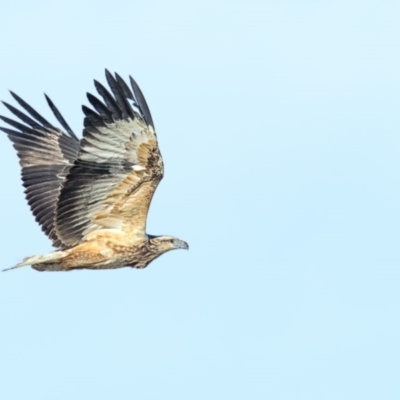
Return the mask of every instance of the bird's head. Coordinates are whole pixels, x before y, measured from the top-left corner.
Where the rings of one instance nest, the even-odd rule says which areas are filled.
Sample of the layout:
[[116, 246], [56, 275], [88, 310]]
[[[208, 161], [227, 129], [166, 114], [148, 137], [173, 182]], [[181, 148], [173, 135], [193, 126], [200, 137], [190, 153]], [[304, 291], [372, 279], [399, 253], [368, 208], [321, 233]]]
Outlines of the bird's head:
[[154, 251], [160, 254], [162, 254], [168, 251], [178, 249], [184, 249], [188, 250], [189, 248], [188, 243], [175, 237], [169, 236], [156, 236], [148, 235], [148, 246]]

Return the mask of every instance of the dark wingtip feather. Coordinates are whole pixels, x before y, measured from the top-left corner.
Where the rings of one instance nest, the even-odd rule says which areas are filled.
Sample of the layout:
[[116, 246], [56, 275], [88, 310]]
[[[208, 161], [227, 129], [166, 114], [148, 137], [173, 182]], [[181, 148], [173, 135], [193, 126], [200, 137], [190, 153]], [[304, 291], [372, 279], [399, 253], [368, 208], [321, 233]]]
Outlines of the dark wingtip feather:
[[29, 114], [43, 125], [43, 126], [52, 128], [56, 128], [51, 124], [35, 110], [27, 103], [20, 97], [16, 94], [14, 92], [10, 91], [10, 93], [14, 99], [18, 102], [21, 107], [25, 109], [28, 113]]
[[30, 127], [29, 127], [11, 119], [0, 115], [0, 119], [9, 125], [17, 129], [18, 129], [22, 132], [29, 131], [30, 129]]
[[3, 105], [13, 114], [27, 124], [33, 128], [36, 128], [40, 126], [37, 122], [26, 115], [13, 106], [6, 102], [2, 101]]
[[101, 116], [103, 118], [108, 122], [112, 122], [112, 112], [96, 97], [90, 93], [86, 93], [87, 97], [89, 101], [95, 109]]
[[127, 98], [132, 100], [135, 101], [133, 94], [130, 88], [129, 87], [121, 77], [118, 73], [115, 73], [115, 76], [118, 83], [122, 91]]
[[147, 124], [152, 126], [154, 130], [155, 129], [154, 125], [149, 108], [145, 99], [138, 85], [132, 77], [130, 75], [130, 81], [133, 91], [134, 94], [136, 98], [138, 106]]
[[70, 136], [78, 141], [78, 138], [69, 126], [55, 105], [49, 97], [44, 93], [44, 95], [48, 104], [54, 115], [59, 122], [62, 126], [67, 132]]
[[122, 119], [122, 111], [121, 109], [114, 98], [110, 93], [101, 83], [96, 80], [94, 80], [94, 84], [97, 91], [102, 97], [107, 106], [112, 113], [115, 120]]
[[91, 125], [96, 126], [94, 127], [104, 126], [104, 121], [107, 122], [112, 122], [111, 120], [109, 121], [105, 120], [98, 114], [87, 106], [83, 105], [82, 110], [85, 116], [84, 123], [84, 127]]
[[12, 130], [8, 128], [0, 127], [0, 131], [1, 131], [5, 133], [10, 136], [17, 136], [21, 134], [17, 131]]
[[112, 74], [106, 69], [105, 73], [108, 84], [109, 85], [118, 105], [122, 112], [123, 119], [134, 118], [134, 114], [133, 110], [124, 93], [120, 86]]

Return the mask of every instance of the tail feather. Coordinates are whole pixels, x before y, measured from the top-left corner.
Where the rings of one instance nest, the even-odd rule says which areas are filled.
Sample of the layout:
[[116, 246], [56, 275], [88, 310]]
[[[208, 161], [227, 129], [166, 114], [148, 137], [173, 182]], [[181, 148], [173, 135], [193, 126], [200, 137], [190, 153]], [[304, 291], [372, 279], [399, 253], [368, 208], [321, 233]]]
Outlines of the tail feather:
[[38, 255], [24, 258], [22, 262], [19, 263], [12, 267], [1, 270], [4, 272], [25, 266], [31, 265], [35, 269], [34, 265], [39, 264], [43, 264], [40, 266], [40, 270], [44, 270], [45, 264], [53, 265], [54, 270], [54, 262], [62, 259], [66, 255], [66, 251], [56, 251], [46, 254], [42, 255]]

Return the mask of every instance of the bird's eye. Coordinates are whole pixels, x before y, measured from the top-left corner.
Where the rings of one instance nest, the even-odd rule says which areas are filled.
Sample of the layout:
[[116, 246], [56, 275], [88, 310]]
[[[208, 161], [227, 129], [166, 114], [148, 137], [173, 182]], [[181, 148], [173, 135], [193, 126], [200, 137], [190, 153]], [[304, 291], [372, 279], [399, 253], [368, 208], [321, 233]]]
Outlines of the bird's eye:
[[170, 239], [170, 241], [169, 239], [170, 243], [174, 243], [174, 239]]

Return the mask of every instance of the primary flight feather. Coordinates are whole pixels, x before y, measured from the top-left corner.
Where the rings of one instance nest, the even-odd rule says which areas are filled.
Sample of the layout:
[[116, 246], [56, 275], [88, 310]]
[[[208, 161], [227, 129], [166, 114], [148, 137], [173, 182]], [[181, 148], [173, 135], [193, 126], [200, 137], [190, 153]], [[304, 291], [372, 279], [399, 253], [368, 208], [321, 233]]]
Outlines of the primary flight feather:
[[85, 115], [83, 136], [80, 142], [52, 101], [46, 96], [48, 104], [63, 130], [52, 125], [16, 94], [10, 93], [26, 113], [3, 101], [3, 103], [21, 122], [2, 116], [0, 118], [13, 129], [0, 127], [1, 131], [5, 132], [13, 143], [19, 157], [27, 201], [37, 221], [58, 250], [47, 254], [28, 257], [11, 269], [29, 265], [40, 271], [66, 271], [76, 269], [111, 269], [123, 267], [145, 268], [150, 262], [167, 251], [177, 249], [188, 249], [187, 243], [173, 236], [155, 236], [146, 234], [146, 221], [151, 199], [163, 175], [163, 161], [159, 149], [153, 121], [148, 107], [140, 88], [130, 76], [130, 88], [118, 74], [113, 75], [106, 70], [106, 78], [111, 91], [95, 80], [95, 87], [103, 101], [88, 93], [87, 98], [95, 110], [82, 106]]

